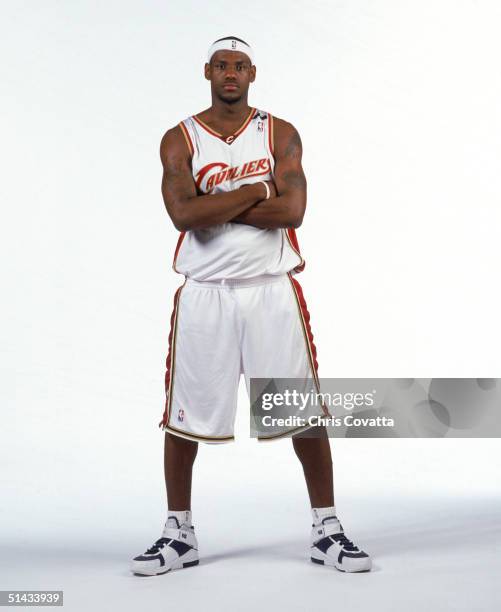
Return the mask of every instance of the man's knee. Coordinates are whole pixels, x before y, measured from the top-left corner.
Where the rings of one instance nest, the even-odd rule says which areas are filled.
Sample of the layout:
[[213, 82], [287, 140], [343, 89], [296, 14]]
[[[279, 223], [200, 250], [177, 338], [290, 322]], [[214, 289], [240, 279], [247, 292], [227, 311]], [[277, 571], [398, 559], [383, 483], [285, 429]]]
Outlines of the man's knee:
[[165, 452], [174, 453], [179, 457], [195, 459], [198, 449], [198, 442], [193, 441], [176, 435], [166, 431], [165, 436]]
[[328, 437], [321, 432], [318, 432], [318, 436], [301, 436], [293, 437], [293, 447], [304, 468], [314, 468], [322, 465], [324, 467], [332, 463], [332, 459]]

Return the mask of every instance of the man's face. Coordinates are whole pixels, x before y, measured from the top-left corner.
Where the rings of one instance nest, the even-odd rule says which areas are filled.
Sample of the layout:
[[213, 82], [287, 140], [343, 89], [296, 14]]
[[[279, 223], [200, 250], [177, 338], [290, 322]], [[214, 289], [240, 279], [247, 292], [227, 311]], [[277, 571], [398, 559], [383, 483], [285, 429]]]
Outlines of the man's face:
[[205, 63], [205, 78], [211, 81], [211, 85], [212, 93], [224, 102], [233, 103], [238, 101], [243, 97], [247, 95], [249, 84], [255, 80], [256, 70], [255, 66], [252, 66], [250, 59], [246, 54], [236, 51], [220, 50], [213, 55], [209, 64]]

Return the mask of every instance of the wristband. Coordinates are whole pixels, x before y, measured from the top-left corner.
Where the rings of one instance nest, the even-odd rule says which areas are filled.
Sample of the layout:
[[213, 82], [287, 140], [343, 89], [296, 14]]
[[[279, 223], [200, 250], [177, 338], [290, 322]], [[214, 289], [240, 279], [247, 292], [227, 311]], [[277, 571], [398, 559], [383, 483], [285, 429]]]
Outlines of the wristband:
[[258, 181], [260, 182], [265, 186], [266, 192], [266, 200], [270, 199], [270, 196], [271, 194], [269, 186], [266, 181]]

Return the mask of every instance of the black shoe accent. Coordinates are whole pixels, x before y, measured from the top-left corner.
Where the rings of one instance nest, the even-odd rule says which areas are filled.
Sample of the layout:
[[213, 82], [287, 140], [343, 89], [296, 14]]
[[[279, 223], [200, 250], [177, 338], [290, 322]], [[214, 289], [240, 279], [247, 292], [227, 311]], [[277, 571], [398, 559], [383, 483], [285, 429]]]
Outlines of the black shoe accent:
[[325, 554], [329, 548], [333, 545], [333, 542], [330, 536], [327, 536], [314, 544], [315, 547]]
[[324, 565], [324, 561], [322, 560], [321, 560], [311, 557], [311, 561], [314, 563]]
[[171, 541], [170, 539], [164, 538], [163, 537], [158, 540], [157, 540], [153, 546], [144, 553], [146, 555], [153, 555], [159, 553], [161, 549]]
[[183, 542], [176, 540], [171, 540], [169, 544], [169, 546], [175, 550], [178, 554], [180, 557], [193, 548], [189, 545], [184, 542]]
[[199, 560], [196, 560], [194, 561], [183, 563], [183, 568], [185, 568], [195, 566], [199, 564]]
[[164, 567], [165, 563], [164, 559], [161, 554], [159, 554], [154, 556], [150, 555], [142, 555], [135, 558], [134, 557], [134, 561], [148, 561], [158, 559], [160, 562], [160, 567]]
[[172, 519], [175, 520], [177, 525], [177, 529], [180, 529], [180, 524], [178, 520], [175, 516], [168, 516], [168, 520]]
[[353, 542], [348, 539], [344, 533], [345, 532], [341, 532], [331, 536], [332, 540], [333, 540], [341, 545], [345, 551], [350, 552], [360, 552], [357, 546], [353, 544]]
[[338, 562], [341, 563], [343, 558], [343, 557], [354, 558], [364, 558], [369, 556], [364, 552], [362, 551], [355, 553], [346, 552], [342, 550], [339, 554], [338, 558]]

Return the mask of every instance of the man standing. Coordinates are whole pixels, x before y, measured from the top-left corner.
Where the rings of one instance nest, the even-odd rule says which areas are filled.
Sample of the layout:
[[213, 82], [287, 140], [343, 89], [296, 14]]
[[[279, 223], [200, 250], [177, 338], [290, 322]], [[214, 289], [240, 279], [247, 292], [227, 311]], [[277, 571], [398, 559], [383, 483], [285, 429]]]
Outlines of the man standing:
[[[160, 153], [163, 166], [162, 194], [169, 216], [180, 233], [172, 267], [186, 278], [175, 294], [167, 358], [165, 411], [160, 425], [165, 431], [165, 474], [168, 503], [167, 521], [162, 536], [151, 548], [131, 561], [134, 574], [155, 575], [198, 564], [198, 546], [191, 520], [191, 478], [199, 441], [218, 444], [232, 440], [239, 380], [243, 372], [249, 392], [250, 378], [312, 378], [318, 383], [316, 352], [302, 289], [294, 276], [305, 268], [294, 229], [301, 225], [306, 205], [306, 182], [301, 163], [302, 151], [300, 136], [291, 124], [248, 105], [248, 90], [256, 75], [251, 47], [238, 37], [218, 39], [210, 48], [204, 74], [211, 84], [212, 106], [186, 119], [163, 136]], [[302, 464], [312, 508], [313, 522], [310, 560], [350, 572], [368, 571], [371, 567], [370, 557], [347, 538], [335, 513], [330, 445], [324, 428], [313, 437], [298, 427], [267, 438], [291, 436], [294, 449]]]

